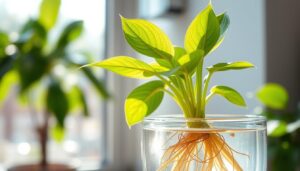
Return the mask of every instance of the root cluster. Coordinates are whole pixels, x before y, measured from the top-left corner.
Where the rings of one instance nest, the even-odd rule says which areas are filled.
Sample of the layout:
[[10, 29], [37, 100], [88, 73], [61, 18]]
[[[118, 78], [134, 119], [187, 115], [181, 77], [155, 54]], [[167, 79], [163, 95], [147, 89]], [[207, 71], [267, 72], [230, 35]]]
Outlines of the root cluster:
[[234, 153], [245, 155], [236, 151], [229, 146], [225, 141], [224, 137], [217, 133], [181, 133], [178, 138], [178, 142], [171, 146], [169, 146], [163, 154], [160, 166], [157, 171], [163, 171], [169, 168], [173, 171], [189, 171], [190, 169], [196, 171], [234, 171], [241, 171], [243, 170], [237, 161], [235, 160]]

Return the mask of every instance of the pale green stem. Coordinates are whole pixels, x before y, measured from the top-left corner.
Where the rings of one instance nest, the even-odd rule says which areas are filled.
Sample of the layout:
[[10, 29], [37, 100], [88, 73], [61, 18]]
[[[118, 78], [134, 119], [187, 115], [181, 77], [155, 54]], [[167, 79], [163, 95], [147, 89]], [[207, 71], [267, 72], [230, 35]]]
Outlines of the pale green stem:
[[[170, 82], [163, 77], [157, 74], [155, 75], [164, 82], [174, 93], [174, 94], [173, 98], [176, 103], [177, 101], [179, 105], [185, 114], [189, 114], [188, 113], [186, 110], [184, 100], [183, 102], [184, 97], [177, 88], [173, 86]], [[177, 95], [177, 99], [176, 97]]]
[[210, 80], [212, 76], [213, 72], [208, 72], [208, 74], [205, 79], [204, 84], [203, 92], [202, 96], [202, 100], [200, 101], [202, 101], [201, 106], [201, 114], [205, 115], [206, 98], [208, 88]]
[[198, 116], [200, 112], [200, 117], [204, 118], [204, 115], [201, 115], [201, 106], [202, 90], [202, 75], [203, 63], [203, 59], [202, 59], [199, 64], [196, 70], [196, 98], [197, 103], [196, 106], [196, 111], [195, 116]]
[[184, 73], [185, 78], [185, 82], [187, 90], [189, 95], [188, 95], [190, 99], [190, 103], [191, 113], [192, 111], [191, 115], [195, 115], [195, 96], [193, 87], [193, 83], [191, 78], [188, 73]]
[[[184, 99], [185, 103], [183, 107], [184, 109], [185, 107], [185, 112], [186, 110], [185, 115], [186, 117], [190, 117], [192, 114], [191, 107], [190, 109], [191, 103], [188, 96], [188, 91], [186, 91], [186, 86], [185, 86], [180, 78], [176, 77], [176, 78], [175, 82], [176, 81], [178, 85], [180, 90], [181, 90], [183, 101]], [[185, 93], [187, 96], [184, 96]]]

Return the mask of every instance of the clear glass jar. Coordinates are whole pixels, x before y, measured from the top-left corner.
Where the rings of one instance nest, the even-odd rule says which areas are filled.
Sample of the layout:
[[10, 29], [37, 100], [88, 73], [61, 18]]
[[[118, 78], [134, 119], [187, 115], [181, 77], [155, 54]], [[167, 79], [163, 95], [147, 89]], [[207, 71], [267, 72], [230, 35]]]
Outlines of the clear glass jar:
[[264, 117], [255, 115], [216, 114], [206, 115], [206, 119], [196, 118], [187, 119], [180, 115], [166, 115], [151, 117], [146, 119], [143, 124], [142, 152], [143, 160], [143, 165], [144, 171], [164, 171], [199, 171], [224, 170], [233, 171], [266, 171], [267, 167], [267, 144], [266, 121]]

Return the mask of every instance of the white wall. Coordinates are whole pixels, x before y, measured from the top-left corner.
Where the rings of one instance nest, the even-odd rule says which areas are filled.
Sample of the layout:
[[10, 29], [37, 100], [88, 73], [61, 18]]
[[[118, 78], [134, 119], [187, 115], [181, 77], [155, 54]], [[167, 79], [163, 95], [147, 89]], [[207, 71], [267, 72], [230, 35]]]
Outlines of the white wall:
[[[247, 108], [241, 108], [230, 104], [225, 100], [220, 97], [214, 97], [207, 106], [207, 113], [231, 113], [252, 114], [254, 109], [258, 104], [255, 98], [248, 98], [253, 96], [258, 87], [264, 83], [265, 77], [265, 28], [264, 24], [265, 14], [264, 0], [239, 1], [237, 0], [213, 0], [212, 3], [217, 13], [227, 11], [231, 20], [231, 24], [222, 45], [213, 53], [206, 58], [205, 66], [206, 66], [221, 62], [226, 62], [242, 60], [246, 60], [254, 63], [256, 67], [253, 69], [242, 71], [231, 71], [224, 73], [217, 73], [212, 79], [211, 86], [218, 84], [227, 85], [232, 87], [239, 91], [246, 99], [248, 106]], [[180, 16], [170, 16], [151, 20], [158, 25], [171, 37], [173, 44], [179, 45], [183, 46], [185, 31], [191, 21], [197, 14], [201, 10], [208, 4], [209, 1], [189, 0], [185, 14]], [[166, 98], [162, 105], [154, 114], [160, 114], [181, 113], [176, 104], [172, 102], [170, 98]]]

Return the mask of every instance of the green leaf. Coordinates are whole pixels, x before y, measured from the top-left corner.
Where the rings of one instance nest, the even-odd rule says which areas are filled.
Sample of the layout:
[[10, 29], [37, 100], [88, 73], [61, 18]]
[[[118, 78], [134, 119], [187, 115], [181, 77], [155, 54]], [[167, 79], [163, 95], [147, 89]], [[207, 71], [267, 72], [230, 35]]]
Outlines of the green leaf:
[[6, 47], [10, 44], [9, 36], [5, 33], [0, 31], [0, 59], [5, 56], [6, 56], [6, 52], [5, 51]]
[[188, 54], [184, 55], [177, 59], [178, 64], [180, 65], [182, 70], [187, 72], [189, 73], [193, 73], [195, 69], [199, 64], [200, 61], [203, 60], [204, 55], [204, 51], [200, 50], [197, 50], [193, 52]]
[[110, 95], [105, 86], [104, 82], [95, 76], [95, 75], [90, 68], [83, 67], [81, 70], [86, 77], [93, 85], [97, 91], [102, 97], [102, 98], [106, 99], [109, 98]]
[[64, 127], [64, 121], [69, 111], [69, 102], [67, 96], [58, 83], [51, 83], [51, 84], [48, 88], [47, 96], [46, 99], [47, 107], [48, 111], [53, 113], [57, 121], [57, 124], [62, 127]]
[[38, 51], [42, 50], [45, 45], [47, 41], [47, 31], [43, 25], [37, 21], [32, 19], [30, 19], [24, 24], [21, 30], [19, 39], [18, 40], [16, 43], [17, 47], [18, 45], [18, 50], [22, 53], [26, 53], [32, 50]]
[[125, 38], [130, 45], [134, 49], [140, 53], [148, 56], [151, 57], [163, 59], [171, 59], [174, 54], [174, 50], [171, 42], [165, 33], [159, 28], [155, 25], [147, 21], [139, 19], [127, 19], [123, 17], [121, 17], [122, 25]]
[[51, 128], [51, 135], [54, 139], [54, 140], [58, 142], [62, 142], [65, 136], [65, 132], [64, 127], [62, 127], [59, 125], [55, 125], [55, 126]]
[[156, 71], [154, 72], [161, 73], [166, 72], [170, 70], [169, 68], [162, 66], [160, 64], [153, 62], [155, 63], [151, 63], [150, 66]]
[[83, 110], [83, 113], [85, 117], [90, 116], [90, 114], [88, 106], [84, 92], [80, 89], [79, 90], [80, 96], [79, 96]]
[[252, 63], [244, 61], [237, 61], [239, 62], [223, 63], [219, 63], [209, 67], [206, 69], [210, 72], [216, 72], [223, 71], [234, 70], [238, 70], [250, 68], [254, 67], [254, 65]]
[[184, 45], [186, 50], [189, 52], [192, 52], [196, 50], [204, 50], [205, 54], [207, 54], [215, 45], [219, 39], [220, 33], [220, 27], [219, 22], [212, 8], [211, 4], [210, 4], [201, 12], [200, 12], [192, 22], [188, 28], [186, 33]]
[[211, 93], [211, 95], [213, 95], [217, 94], [224, 97], [225, 98], [230, 102], [236, 105], [241, 106], [246, 106], [246, 104], [242, 96], [235, 90], [229, 87], [225, 86], [216, 86], [212, 87], [210, 91]]
[[269, 135], [269, 136], [274, 137], [279, 137], [285, 135], [287, 132], [287, 125], [284, 121], [280, 121], [276, 128], [273, 130], [272, 131]]
[[158, 81], [152, 81], [144, 84], [136, 88], [130, 93], [126, 99], [125, 104], [125, 110], [126, 120], [129, 127], [141, 121], [147, 116], [151, 114], [160, 104], [163, 98], [164, 94], [163, 90], [164, 86], [164, 82], [156, 80]]
[[173, 59], [176, 61], [183, 56], [187, 54], [186, 50], [184, 48], [180, 47], [174, 47], [175, 54]]
[[0, 56], [0, 82], [1, 80], [6, 73], [10, 71], [13, 67], [15, 60], [15, 58], [11, 56], [5, 56], [7, 57], [3, 57], [1, 58]]
[[283, 109], [287, 106], [288, 98], [288, 93], [286, 89], [280, 85], [278, 84], [272, 83], [268, 83], [258, 90], [257, 94], [256, 95], [259, 100], [266, 106], [273, 109]]
[[55, 24], [57, 20], [58, 15], [61, 2], [60, 0], [43, 0], [41, 6], [40, 5], [39, 21], [47, 30], [51, 29]]
[[19, 75], [21, 83], [21, 91], [23, 92], [27, 90], [31, 86], [35, 83], [39, 81], [46, 73], [47, 75], [48, 68], [51, 63], [47, 60], [50, 60], [46, 58], [40, 53], [43, 53], [38, 50], [33, 49], [29, 52], [24, 54], [20, 54], [19, 58], [16, 59], [15, 65]]
[[179, 65], [178, 62], [179, 59], [183, 56], [187, 54], [186, 50], [184, 48], [178, 47], [174, 47], [175, 54], [173, 59], [172, 60], [173, 63], [177, 65]]
[[59, 38], [59, 39], [56, 46], [59, 50], [63, 49], [69, 45], [69, 43], [75, 40], [82, 34], [83, 28], [83, 21], [74, 21], [66, 26], [63, 31]]
[[18, 83], [18, 76], [16, 71], [12, 70], [12, 71], [7, 72], [2, 78], [0, 82], [0, 99], [1, 103], [9, 94], [12, 87], [13, 89], [13, 85], [14, 85]]
[[217, 16], [218, 22], [219, 20], [220, 30], [220, 37], [223, 37], [224, 34], [227, 30], [229, 26], [230, 22], [229, 15], [228, 17], [227, 13], [222, 13], [222, 14]]
[[155, 70], [148, 64], [144, 62], [134, 58], [126, 56], [116, 56], [118, 57], [114, 57], [98, 62], [87, 65], [88, 66], [96, 66], [101, 67], [108, 70], [116, 73], [123, 76], [133, 78], [140, 78], [138, 79], [146, 78], [152, 76], [155, 72]]

